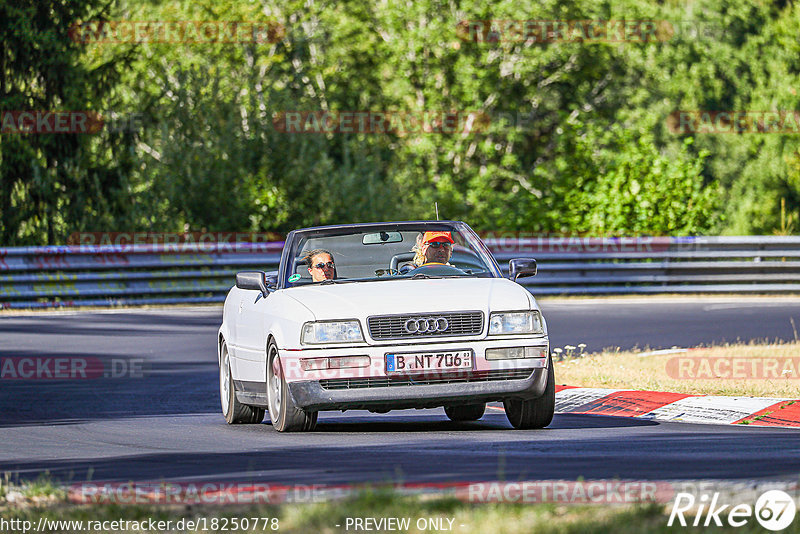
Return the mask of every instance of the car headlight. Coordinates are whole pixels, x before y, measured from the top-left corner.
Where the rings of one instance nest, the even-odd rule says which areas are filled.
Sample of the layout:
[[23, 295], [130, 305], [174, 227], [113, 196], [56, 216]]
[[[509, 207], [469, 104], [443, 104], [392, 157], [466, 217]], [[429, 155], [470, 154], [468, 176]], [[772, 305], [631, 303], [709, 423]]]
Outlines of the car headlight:
[[308, 322], [303, 325], [301, 333], [301, 344], [356, 343], [365, 341], [360, 327], [360, 323], [356, 320], [344, 321]]
[[489, 335], [520, 334], [543, 334], [543, 326], [541, 316], [537, 310], [532, 311], [495, 313], [491, 314], [489, 323]]

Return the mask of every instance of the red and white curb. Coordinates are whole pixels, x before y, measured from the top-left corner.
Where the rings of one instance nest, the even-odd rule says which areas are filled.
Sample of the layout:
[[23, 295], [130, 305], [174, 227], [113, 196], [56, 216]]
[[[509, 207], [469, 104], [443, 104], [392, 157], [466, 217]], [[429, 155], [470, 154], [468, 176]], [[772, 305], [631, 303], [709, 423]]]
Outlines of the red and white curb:
[[742, 424], [758, 426], [800, 428], [800, 399], [791, 399], [752, 397], [737, 397], [687, 394], [665, 392], [639, 391], [599, 388], [585, 388], [569, 386], [556, 386], [556, 413], [566, 413], [630, 417], [650, 420], [707, 424]]

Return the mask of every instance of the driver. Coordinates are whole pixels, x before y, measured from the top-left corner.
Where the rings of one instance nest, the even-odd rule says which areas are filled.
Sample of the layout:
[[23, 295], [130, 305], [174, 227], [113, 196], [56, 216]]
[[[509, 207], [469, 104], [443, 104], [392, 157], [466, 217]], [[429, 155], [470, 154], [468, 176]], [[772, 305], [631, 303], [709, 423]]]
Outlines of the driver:
[[332, 255], [329, 251], [322, 249], [316, 249], [308, 252], [303, 258], [306, 263], [309, 272], [312, 278], [313, 282], [320, 282], [336, 278], [335, 264]]
[[452, 248], [454, 241], [449, 231], [429, 231], [417, 239], [417, 244], [414, 248], [415, 256], [412, 261], [414, 268], [427, 264], [435, 263], [440, 264], [447, 264], [452, 254]]

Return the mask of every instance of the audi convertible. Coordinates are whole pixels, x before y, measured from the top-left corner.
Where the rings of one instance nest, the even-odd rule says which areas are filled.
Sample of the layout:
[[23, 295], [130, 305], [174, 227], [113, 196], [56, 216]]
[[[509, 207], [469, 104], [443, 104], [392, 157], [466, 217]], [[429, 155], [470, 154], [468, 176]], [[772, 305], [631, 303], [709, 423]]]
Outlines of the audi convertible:
[[474, 421], [483, 417], [487, 402], [502, 402], [510, 425], [518, 429], [545, 428], [552, 420], [555, 403], [554, 375], [545, 320], [533, 296], [515, 280], [536, 274], [535, 259], [511, 259], [507, 279], [486, 246], [466, 223], [454, 221], [419, 221], [328, 226], [294, 230], [287, 236], [277, 272], [250, 271], [237, 273], [236, 284], [226, 297], [218, 338], [221, 408], [227, 423], [260, 423], [268, 411], [273, 427], [279, 431], [309, 431], [315, 428], [319, 411], [360, 409], [382, 414], [395, 409], [442, 407], [452, 421]]

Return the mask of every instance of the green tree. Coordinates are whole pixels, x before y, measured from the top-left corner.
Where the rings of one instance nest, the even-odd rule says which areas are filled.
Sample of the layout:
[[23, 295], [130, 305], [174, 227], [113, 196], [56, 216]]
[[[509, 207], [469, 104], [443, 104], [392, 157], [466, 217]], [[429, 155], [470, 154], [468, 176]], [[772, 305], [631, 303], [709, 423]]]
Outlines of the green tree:
[[[335, 7], [315, 0], [279, 2], [119, 0], [106, 15], [122, 20], [247, 21], [280, 25], [285, 31], [269, 42], [225, 43], [204, 42], [80, 45], [63, 38], [73, 20], [101, 17], [94, 2], [4, 4], [3, 97], [2, 109], [110, 109], [143, 116], [143, 129], [81, 137], [2, 136], [2, 234], [8, 243], [49, 243], [75, 230], [285, 230], [304, 225], [383, 219], [429, 218], [437, 201], [443, 217], [465, 219], [478, 229], [534, 232], [626, 234], [764, 233], [792, 231], [785, 223], [799, 216], [798, 135], [676, 133], [668, 127], [670, 114], [679, 110], [800, 110], [797, 92], [800, 70], [800, 6], [791, 2], [704, 0], [685, 2], [554, 0], [523, 4], [511, 0], [340, 2]], [[288, 134], [274, 124], [285, 111], [335, 112], [387, 110], [419, 115], [447, 111], [478, 112], [480, 129], [468, 133]], [[618, 20], [660, 20], [657, 38], [642, 42], [533, 42], [469, 30], [469, 20]], [[120, 57], [128, 60], [118, 82], [112, 76]]]
[[[85, 229], [100, 220], [110, 221], [124, 216], [130, 203], [126, 183], [133, 163], [129, 149], [130, 139], [118, 134], [28, 134], [8, 132], [0, 135], [0, 243], [7, 245], [62, 243], [71, 232]], [[81, 59], [82, 44], [70, 38], [69, 30], [73, 24], [91, 17], [102, 17], [107, 4], [98, 0], [22, 0], [0, 2], [0, 112], [25, 111], [82, 111], [102, 109], [104, 99], [114, 87], [119, 69], [124, 67], [125, 57], [118, 57], [113, 61], [89, 67]]]

